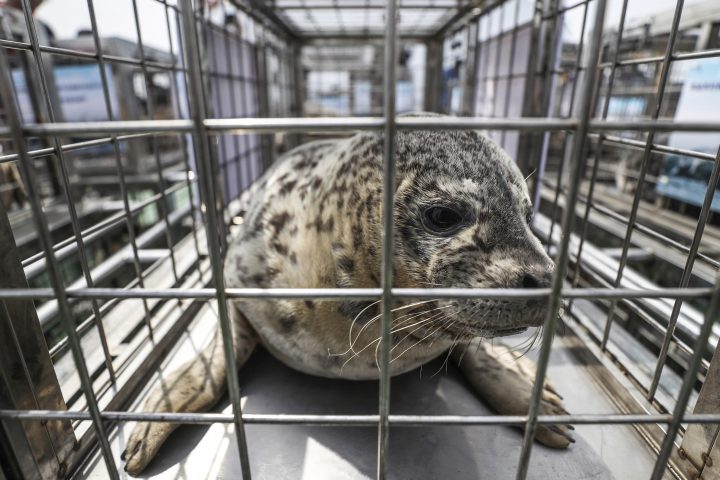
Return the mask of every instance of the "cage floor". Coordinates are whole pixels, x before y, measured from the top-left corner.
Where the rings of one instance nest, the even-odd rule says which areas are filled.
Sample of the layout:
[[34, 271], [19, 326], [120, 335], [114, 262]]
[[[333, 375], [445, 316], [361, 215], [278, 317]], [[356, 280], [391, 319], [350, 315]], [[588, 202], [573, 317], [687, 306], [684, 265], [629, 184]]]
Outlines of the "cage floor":
[[[401, 479], [514, 479], [522, 441], [521, 431], [509, 427], [495, 426], [434, 426], [391, 428], [389, 477]], [[255, 479], [367, 479], [375, 477], [377, 431], [373, 427], [327, 427], [246, 425], [251, 466]], [[326, 414], [374, 414], [377, 410], [377, 383], [334, 380], [308, 376], [286, 367], [263, 350], [257, 350], [240, 373], [244, 412], [249, 413]], [[579, 425], [575, 430], [577, 442], [564, 452], [534, 445], [528, 477], [536, 479], [648, 479], [655, 457], [632, 427], [621, 425]], [[143, 478], [164, 479], [240, 478], [240, 467], [233, 425], [217, 424], [210, 426], [182, 426], [173, 434], [147, 469]], [[391, 412], [399, 414], [491, 414], [490, 410], [474, 396], [458, 370], [453, 365], [435, 375], [442, 365], [441, 358], [419, 370], [392, 379]], [[585, 369], [572, 355], [561, 337], [555, 343], [549, 370], [550, 376], [564, 397], [569, 411], [578, 414], [618, 413]], [[168, 373], [200, 349], [211, 336], [215, 319], [209, 309], [204, 309], [162, 365], [161, 371]], [[107, 478], [106, 469], [98, 452], [78, 474], [78, 478], [95, 479]], [[113, 432], [112, 445], [117, 459], [134, 424], [130, 423]], [[230, 412], [229, 400], [223, 399], [215, 411]]]

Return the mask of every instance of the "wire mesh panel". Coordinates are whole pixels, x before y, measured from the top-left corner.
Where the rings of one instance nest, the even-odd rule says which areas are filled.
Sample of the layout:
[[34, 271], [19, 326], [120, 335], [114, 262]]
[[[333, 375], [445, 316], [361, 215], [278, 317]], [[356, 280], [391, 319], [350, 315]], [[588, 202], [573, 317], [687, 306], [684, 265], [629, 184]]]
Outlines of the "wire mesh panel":
[[[391, 426], [521, 425], [525, 430], [515, 476], [527, 478], [537, 425], [633, 424], [655, 454], [651, 478], [700, 474], [712, 465], [720, 413], [707, 399], [715, 391], [716, 359], [709, 364], [720, 334], [719, 234], [716, 215], [720, 166], [720, 121], [697, 113], [698, 91], [716, 88], [719, 11], [677, 3], [649, 23], [633, 24], [638, 4], [629, 0], [453, 2], [198, 1], [132, 0], [114, 10], [99, 1], [77, 2], [84, 29], [76, 38], [54, 38], [36, 4], [26, 0], [2, 8], [0, 58], [3, 234], [2, 329], [8, 354], [0, 366], [3, 474], [12, 478], [68, 477], [99, 448], [109, 478], [120, 478], [119, 458], [109, 439], [129, 421], [233, 424], [243, 479], [253, 474], [246, 423], [377, 427], [377, 479], [390, 475]], [[535, 214], [532, 226], [557, 264], [550, 287], [537, 289], [395, 288], [393, 254], [396, 134], [405, 130], [455, 130], [482, 130], [515, 158], [532, 186]], [[226, 288], [222, 260], [234, 225], [243, 221], [237, 200], [280, 154], [300, 141], [296, 134], [345, 136], [357, 130], [379, 132], [383, 139], [383, 228], [380, 280], [371, 288]], [[548, 304], [529, 411], [520, 415], [395, 415], [390, 411], [393, 307], [396, 300], [547, 298]], [[244, 414], [228, 309], [230, 299], [372, 300], [381, 303], [378, 354], [380, 386], [377, 415]], [[201, 312], [211, 312], [220, 329], [232, 413], [152, 413], [127, 411], [164, 357]], [[576, 356], [589, 365], [618, 410], [543, 416], [540, 404], [556, 331], [577, 347]], [[423, 105], [458, 117], [395, 117]], [[703, 432], [688, 435], [681, 454], [675, 447], [687, 423], [702, 425]], [[113, 14], [124, 20], [132, 40], [113, 37]]]

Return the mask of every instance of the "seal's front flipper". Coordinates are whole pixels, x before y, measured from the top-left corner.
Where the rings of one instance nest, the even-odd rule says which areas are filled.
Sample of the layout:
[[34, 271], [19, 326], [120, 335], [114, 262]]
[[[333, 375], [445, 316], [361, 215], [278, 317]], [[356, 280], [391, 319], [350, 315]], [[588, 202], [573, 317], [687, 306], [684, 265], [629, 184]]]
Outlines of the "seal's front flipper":
[[[502, 344], [495, 342], [494, 345], [480, 338], [475, 338], [469, 344], [455, 347], [452, 356], [459, 365], [463, 373], [481, 399], [501, 415], [527, 415], [535, 376], [535, 366], [532, 361], [512, 351]], [[535, 438], [541, 443], [552, 448], [567, 448], [574, 440], [571, 433], [572, 427], [568, 425], [538, 425]], [[546, 379], [542, 395], [539, 414], [558, 415], [567, 414], [561, 399], [548, 379]]]
[[[223, 349], [222, 336], [219, 326], [213, 339], [198, 357], [184, 364], [167, 377], [163, 378], [150, 394], [143, 408], [143, 412], [196, 412], [205, 411], [212, 407], [224, 393], [226, 384], [226, 365]], [[179, 425], [170, 423], [150, 422], [140, 422], [135, 425], [121, 458], [126, 462], [125, 469], [130, 475], [138, 475], [150, 462], [169, 435]], [[237, 366], [242, 366], [247, 360], [257, 344], [257, 337], [246, 318], [233, 305], [229, 305], [230, 318], [233, 330], [234, 348]]]

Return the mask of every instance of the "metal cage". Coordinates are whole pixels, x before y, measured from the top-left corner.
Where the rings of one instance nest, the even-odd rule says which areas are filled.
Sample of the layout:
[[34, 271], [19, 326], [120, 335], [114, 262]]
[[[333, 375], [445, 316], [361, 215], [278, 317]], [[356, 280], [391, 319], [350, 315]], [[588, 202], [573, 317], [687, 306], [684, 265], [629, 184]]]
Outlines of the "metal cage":
[[[677, 117], [683, 64], [720, 58], [718, 5], [688, 16], [683, 0], [677, 0], [671, 15], [640, 26], [625, 25], [629, 0], [486, 0], [386, 1], [262, 0], [134, 0], [128, 3], [136, 43], [103, 36], [94, 0], [86, 0], [90, 30], [74, 41], [52, 41], [29, 0], [20, 0], [18, 8], [2, 8], [0, 44], [1, 163], [3, 176], [0, 353], [1, 474], [8, 478], [69, 478], [99, 448], [110, 478], [121, 478], [108, 434], [119, 425], [137, 420], [195, 424], [234, 423], [243, 478], [251, 478], [245, 424], [377, 426], [377, 478], [387, 478], [390, 426], [526, 426], [515, 478], [526, 479], [537, 424], [633, 425], [656, 456], [651, 478], [720, 478], [720, 451], [720, 358], [714, 352], [720, 333], [720, 232], [713, 202], [720, 175], [720, 152], [673, 146], [670, 135], [720, 133], [718, 118]], [[147, 413], [127, 411], [156, 367], [198, 314], [215, 308], [229, 366], [234, 366], [226, 299], [370, 299], [382, 301], [380, 388], [377, 415], [243, 414], [236, 369], [227, 369], [232, 413]], [[392, 270], [394, 137], [397, 130], [458, 129], [483, 131], [515, 157], [531, 183], [536, 214], [533, 227], [557, 262], [551, 289], [394, 289]], [[357, 130], [384, 131], [384, 222], [382, 283], [375, 289], [226, 289], [223, 278], [223, 253], [237, 215], [237, 198], [281, 153], [314, 135], [345, 135]], [[526, 415], [399, 415], [390, 413], [390, 317], [394, 298], [550, 298], [530, 408]], [[563, 338], [571, 343], [616, 405], [617, 412], [553, 416], [539, 415], [540, 396], [560, 318], [564, 318]], [[78, 73], [93, 83], [99, 111], [78, 116], [67, 108], [63, 76]], [[698, 201], [670, 195], [666, 169], [684, 163], [704, 172]], [[142, 22], [148, 8], [159, 9], [167, 49], [146, 46]], [[397, 117], [398, 111], [418, 108], [454, 115], [446, 117]], [[405, 85], [413, 99], [403, 104], [396, 92], [404, 78], [422, 77], [422, 81]], [[568, 24], [577, 29], [575, 42], [562, 41]], [[617, 191], [601, 187], [616, 182]]]

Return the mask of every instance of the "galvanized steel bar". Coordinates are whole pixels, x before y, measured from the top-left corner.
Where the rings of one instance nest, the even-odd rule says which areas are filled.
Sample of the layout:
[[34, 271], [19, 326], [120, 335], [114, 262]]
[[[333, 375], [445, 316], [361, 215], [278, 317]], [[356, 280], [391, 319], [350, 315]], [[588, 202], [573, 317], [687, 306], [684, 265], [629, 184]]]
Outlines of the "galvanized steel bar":
[[[383, 119], [375, 117], [342, 117], [324, 118], [302, 117], [276, 118], [206, 119], [203, 123], [209, 132], [230, 132], [238, 134], [287, 131], [300, 132], [320, 132], [366, 130], [381, 130], [384, 126]], [[502, 118], [467, 117], [401, 117], [396, 120], [396, 128], [403, 130], [442, 130], [446, 129], [487, 130], [554, 131], [577, 129], [578, 122], [573, 119], [548, 119], [532, 117]], [[126, 134], [133, 133], [160, 134], [190, 132], [192, 128], [192, 121], [179, 119], [175, 120], [143, 120], [88, 122], [61, 122], [53, 124], [25, 124], [22, 130], [26, 136], [66, 135], [89, 136], [106, 133]], [[658, 119], [654, 120], [591, 120], [588, 127], [591, 131], [641, 131], [670, 132], [674, 131], [713, 132], [720, 130], [720, 121], [678, 121]], [[0, 137], [10, 137], [10, 130], [6, 127], [0, 127]]]
[[[85, 51], [77, 50], [46, 45], [39, 45], [40, 52], [56, 55], [64, 56], [76, 59], [82, 59], [93, 60], [98, 58], [98, 54]], [[103, 60], [111, 63], [115, 63], [136, 66], [140, 66], [140, 61], [136, 59], [128, 57], [122, 57], [114, 55], [99, 55]], [[33, 47], [30, 43], [4, 39], [0, 39], [0, 47], [18, 50], [30, 51]], [[172, 64], [168, 64], [161, 62], [149, 61], [148, 65], [158, 69], [169, 71], [183, 71], [179, 69]]]
[[102, 455], [107, 467], [109, 478], [119, 479], [105, 427], [103, 423], [91, 379], [85, 361], [80, 340], [74, 330], [74, 322], [68, 299], [65, 293], [61, 271], [52, 249], [52, 242], [44, 214], [36, 183], [32, 161], [27, 156], [27, 143], [21, 128], [21, 117], [15, 96], [6, 52], [0, 48], [0, 92], [8, 123], [13, 135], [14, 144], [20, 157], [18, 165], [26, 187], [35, 225], [37, 229], [42, 247], [46, 252], [48, 263], [47, 269], [53, 293], [59, 304], [61, 320], [67, 333], [80, 381], [100, 444]]
[[[693, 60], [698, 59], [720, 57], [720, 49], [710, 49], [706, 50], [691, 52], [676, 53], [672, 54], [670, 58], [672, 61]], [[634, 59], [620, 60], [616, 62], [616, 66], [625, 66], [645, 64], [664, 62], [665, 56], [654, 56], [652, 57], [647, 57]], [[612, 66], [612, 62], [607, 62], [599, 65], [599, 68], [607, 68]]]
[[[180, 133], [179, 135], [183, 157], [183, 165], [185, 169], [185, 184], [188, 190], [188, 195], [190, 206], [191, 225], [195, 250], [199, 260], [201, 257], [198, 235], [197, 217], [194, 188], [195, 178], [189, 159], [189, 147], [185, 133]], [[168, 4], [166, 0], [161, 0], [165, 8], [166, 27], [168, 32], [168, 41], [170, 54], [172, 58], [176, 58], [173, 45], [172, 31], [169, 11], [173, 8], [175, 10], [177, 31], [181, 28], [177, 25], [178, 17], [178, 10], [177, 6]], [[182, 108], [180, 102], [180, 86], [178, 80], [177, 75], [172, 75], [173, 79], [170, 83], [171, 90], [171, 94], [174, 100], [174, 104], [175, 112], [178, 117], [182, 116]], [[182, 45], [180, 42], [178, 55], [182, 62], [183, 56]]]
[[[529, 417], [522, 415], [388, 415], [389, 424], [406, 427], [451, 426], [492, 426], [509, 425], [522, 426]], [[343, 427], [348, 426], [377, 427], [380, 415], [323, 415], [301, 414], [243, 414], [243, 423], [259, 425], [302, 425]], [[538, 415], [537, 424], [616, 425], [669, 424], [675, 418], [670, 414], [571, 414], [569, 415]], [[104, 420], [123, 422], [135, 421], [152, 422], [166, 422], [182, 424], [195, 424], [234, 423], [234, 415], [229, 413], [189, 413], [102, 411], [101, 415]], [[0, 410], [0, 418], [7, 418], [27, 420], [52, 419], [61, 419], [87, 421], [92, 419], [88, 412], [44, 410]], [[681, 417], [681, 423], [696, 424], [708, 423], [720, 424], [720, 414], [689, 414]]]
[[[574, 288], [578, 285], [579, 279], [581, 260], [589, 223], [589, 216], [591, 208], [597, 176], [603, 145], [604, 135], [600, 133], [594, 157], [586, 203], [582, 221], [582, 228], [575, 260], [575, 266], [571, 283]], [[616, 64], [619, 57], [620, 48], [623, 36], [625, 22], [627, 11], [628, 0], [623, 0], [617, 36], [615, 40], [613, 55], [613, 65], [609, 74], [607, 90], [605, 94], [601, 116], [602, 120], [607, 119], [617, 68]], [[574, 208], [568, 205], [567, 208]]]
[[720, 316], [720, 276], [718, 276], [713, 295], [705, 316], [705, 320], [702, 325], [694, 346], [694, 354], [686, 371], [681, 389], [677, 396], [677, 400], [667, 432], [656, 461], [651, 478], [653, 480], [657, 480], [663, 477], [668, 459], [674, 446], [674, 440], [682, 423], [687, 423], [683, 416], [688, 404], [696, 382], [697, 376], [704, 352], [713, 327]]
[[[81, 229], [74, 200], [72, 196], [72, 192], [66, 160], [62, 148], [59, 137], [52, 137], [54, 152], [58, 159], [63, 195], [67, 204], [68, 213], [78, 252], [78, 257], [83, 277], [88, 287], [93, 288], [94, 284], [90, 269], [84, 240], [81, 235]], [[48, 120], [53, 124], [57, 119], [55, 113], [43, 58], [39, 48], [39, 42], [30, 4], [28, 0], [22, 0], [22, 9], [28, 28], [32, 49], [33, 56], [40, 80], [40, 85], [45, 102], [45, 106], [47, 110]], [[98, 320], [96, 324], [103, 354], [105, 364], [112, 382], [116, 381], [115, 371], [109, 349], [98, 302], [94, 299], [90, 301], [92, 311]]]
[[[163, 172], [163, 168], [158, 147], [157, 136], [152, 136], [152, 149], [158, 176], [158, 180], [161, 199], [157, 204], [160, 214], [166, 227], [164, 233], [166, 246], [169, 252], [171, 267], [175, 282], [179, 282], [177, 267], [173, 246], [171, 225], [168, 218], [168, 211], [169, 205], [165, 192], [166, 187]], [[154, 120], [155, 112], [150, 75], [148, 71], [142, 32], [137, 4], [137, 0], [132, 0], [132, 6], [135, 23], [135, 27], [137, 38], [141, 69], [143, 76], [146, 92], [146, 101], [148, 117]]]
[[547, 315], [544, 325], [544, 334], [538, 359], [536, 376], [530, 401], [530, 406], [516, 478], [522, 480], [526, 478], [533, 443], [537, 426], [537, 418], [546, 375], [555, 328], [560, 306], [563, 283], [565, 279], [569, 256], [569, 244], [575, 218], [574, 207], [578, 196], [580, 179], [586, 162], [585, 149], [590, 119], [596, 75], [593, 74], [598, 63], [602, 38], [606, 4], [606, 0], [597, 0], [593, 28], [590, 39], [588, 60], [586, 66], [586, 72], [592, 72], [584, 77], [580, 94], [578, 115], [579, 123], [574, 139], [570, 160], [570, 182], [566, 202], [568, 206], [563, 213], [562, 233], [552, 285], [552, 293], [547, 308]]
[[[144, 283], [140, 263], [136, 238], [137, 238], [129, 201], [129, 195], [119, 146], [116, 138], [112, 143], [115, 162], [118, 175], [119, 186], [124, 209], [129, 241], [132, 252], [132, 261], [139, 287], [144, 288]], [[87, 0], [88, 10], [90, 18], [94, 44], [96, 51], [106, 113], [108, 120], [107, 124], [113, 124], [114, 115], [108, 78], [102, 53], [102, 48], [93, 0]], [[150, 319], [150, 310], [147, 302], [143, 300], [144, 317], [149, 337], [153, 342], [154, 334]]]
[[[566, 132], [563, 139], [563, 143], [559, 155], [560, 164], [558, 168], [557, 175], [554, 200], [552, 204], [552, 212], [550, 216], [549, 240], [547, 245], [548, 251], [551, 247], [554, 230], [556, 224], [557, 210], [559, 206], [559, 198], [561, 190], [564, 168], [567, 161], [566, 156], [566, 152], [569, 138], [572, 132]], [[569, 116], [573, 115], [577, 86], [579, 82], [579, 75], [581, 71], [581, 64], [588, 13], [588, 5], [586, 2], [583, 9], [583, 18], [581, 23], [580, 38], [575, 61], [573, 80], [571, 88], [569, 106]], [[596, 71], [585, 71], [593, 76]], [[566, 208], [573, 208], [573, 205], [567, 205]]]
[[[693, 150], [682, 148], [673, 147], [668, 145], [656, 144], [652, 144], [652, 152], [671, 155], [677, 155], [688, 156], [693, 158], [714, 161], [716, 156], [710, 153], [705, 153]], [[629, 146], [638, 149], [644, 149], [645, 145], [645, 142], [613, 135], [603, 135], [601, 136], [606, 143]], [[600, 138], [600, 135], [596, 134], [591, 134], [591, 137], [596, 137]]]
[[[707, 222], [710, 214], [710, 210], [720, 175], [720, 148], [719, 148], [707, 186], [705, 195], [690, 248], [680, 282], [679, 288], [684, 288], [688, 286], [690, 281], [697, 254], [704, 231]], [[674, 303], [672, 312], [668, 320], [667, 329], [665, 333], [650, 387], [649, 387], [647, 396], [648, 400], [652, 401], [655, 395], [659, 382], [667, 357], [670, 345], [683, 301], [677, 298]]]
[[182, 33], [181, 37], [184, 46], [185, 62], [188, 71], [189, 95], [193, 128], [193, 144], [199, 169], [199, 174], [202, 186], [201, 191], [204, 200], [207, 225], [207, 240], [217, 301], [219, 325], [221, 329], [226, 366], [229, 393], [233, 409], [233, 414], [243, 480], [251, 480], [251, 474], [244, 427], [242, 417], [241, 397], [232, 338], [232, 329], [228, 313], [228, 306], [225, 291], [222, 256], [218, 235], [218, 220], [215, 205], [216, 195], [212, 173], [209, 141], [208, 134], [203, 124], [206, 112], [201, 66], [201, 60], [193, 8], [191, 0], [181, 0]]
[[382, 316], [380, 324], [381, 341], [380, 346], [380, 370], [378, 444], [377, 479], [383, 480], [387, 477], [389, 438], [390, 379], [390, 352], [392, 340], [390, 330], [392, 321], [393, 297], [392, 289], [393, 281], [393, 234], [395, 179], [395, 129], [396, 97], [397, 35], [397, 0], [387, 0], [384, 57], [384, 132], [383, 171], [383, 221], [381, 286], [382, 290]]
[[[110, 137], [96, 139], [60, 145], [60, 150], [64, 152], [79, 150], [86, 148], [108, 144], [110, 144], [115, 140], [111, 137]], [[35, 159], [40, 158], [54, 154], [57, 150], [53, 147], [49, 147], [30, 151], [27, 152], [28, 158]], [[18, 154], [14, 153], [0, 156], [0, 163], [3, 163], [17, 161], [19, 158]], [[127, 140], [141, 138], [148, 136], [150, 134], [136, 134], [113, 137], [119, 140]]]
[[[382, 296], [382, 289], [378, 288], [225, 288], [226, 298], [282, 299], [327, 299], [338, 298], [377, 299]], [[460, 299], [479, 298], [507, 299], [518, 298], [538, 298], [550, 296], [553, 291], [548, 288], [534, 289], [488, 288], [393, 288], [392, 293], [395, 298], [409, 299], [430, 298]], [[144, 298], [149, 299], [170, 299], [175, 298], [205, 300], [217, 298], [214, 288], [171, 288], [167, 289], [129, 288], [67, 288], [66, 295], [73, 298], [122, 299]], [[665, 298], [708, 298], [712, 292], [712, 288], [659, 288], [655, 289], [603, 288], [578, 288], [562, 289], [561, 294], [565, 298], [608, 299]], [[53, 290], [48, 288], [0, 289], [0, 299], [12, 298], [53, 299]]]
[[[640, 232], [644, 233], [660, 241], [666, 245], [674, 248], [685, 253], [690, 252], [690, 247], [683, 244], [663, 234], [652, 228], [636, 222], [635, 229]], [[605, 206], [589, 200], [588, 196], [579, 195], [579, 200], [587, 204], [588, 202], [592, 209], [624, 224], [628, 226], [629, 218]], [[717, 268], [720, 267], [720, 261], [702, 253], [698, 252], [696, 254], [697, 258], [701, 259], [708, 264]]]
[[[124, 211], [120, 211], [81, 231], [79, 235], [86, 243], [101, 238], [109, 232], [117, 228], [122, 224], [127, 222], [127, 215]], [[45, 265], [43, 251], [25, 259], [22, 263], [28, 278], [31, 278], [42, 273]], [[62, 260], [77, 252], [76, 236], [72, 236], [53, 245], [53, 250], [56, 252], [58, 260]], [[135, 217], [148, 206], [158, 201], [162, 198], [159, 193], [132, 206], [129, 213], [131, 217]], [[166, 194], [171, 194], [185, 187], [183, 184], [177, 184], [166, 189]]]
[[[614, 285], [618, 287], [622, 280], [625, 267], [627, 263], [628, 252], [641, 198], [655, 134], [655, 130], [649, 130], [646, 140], [646, 144], [641, 163], [640, 171], [628, 221], [628, 225], [623, 243], [618, 270]], [[658, 120], [671, 65], [671, 59], [677, 35], [683, 7], [684, 0], [678, 0], [675, 8], [671, 31], [668, 40], [657, 89], [657, 97], [651, 120]], [[601, 344], [602, 349], [606, 348], [609, 337], [617, 302], [612, 302], [609, 308]]]

